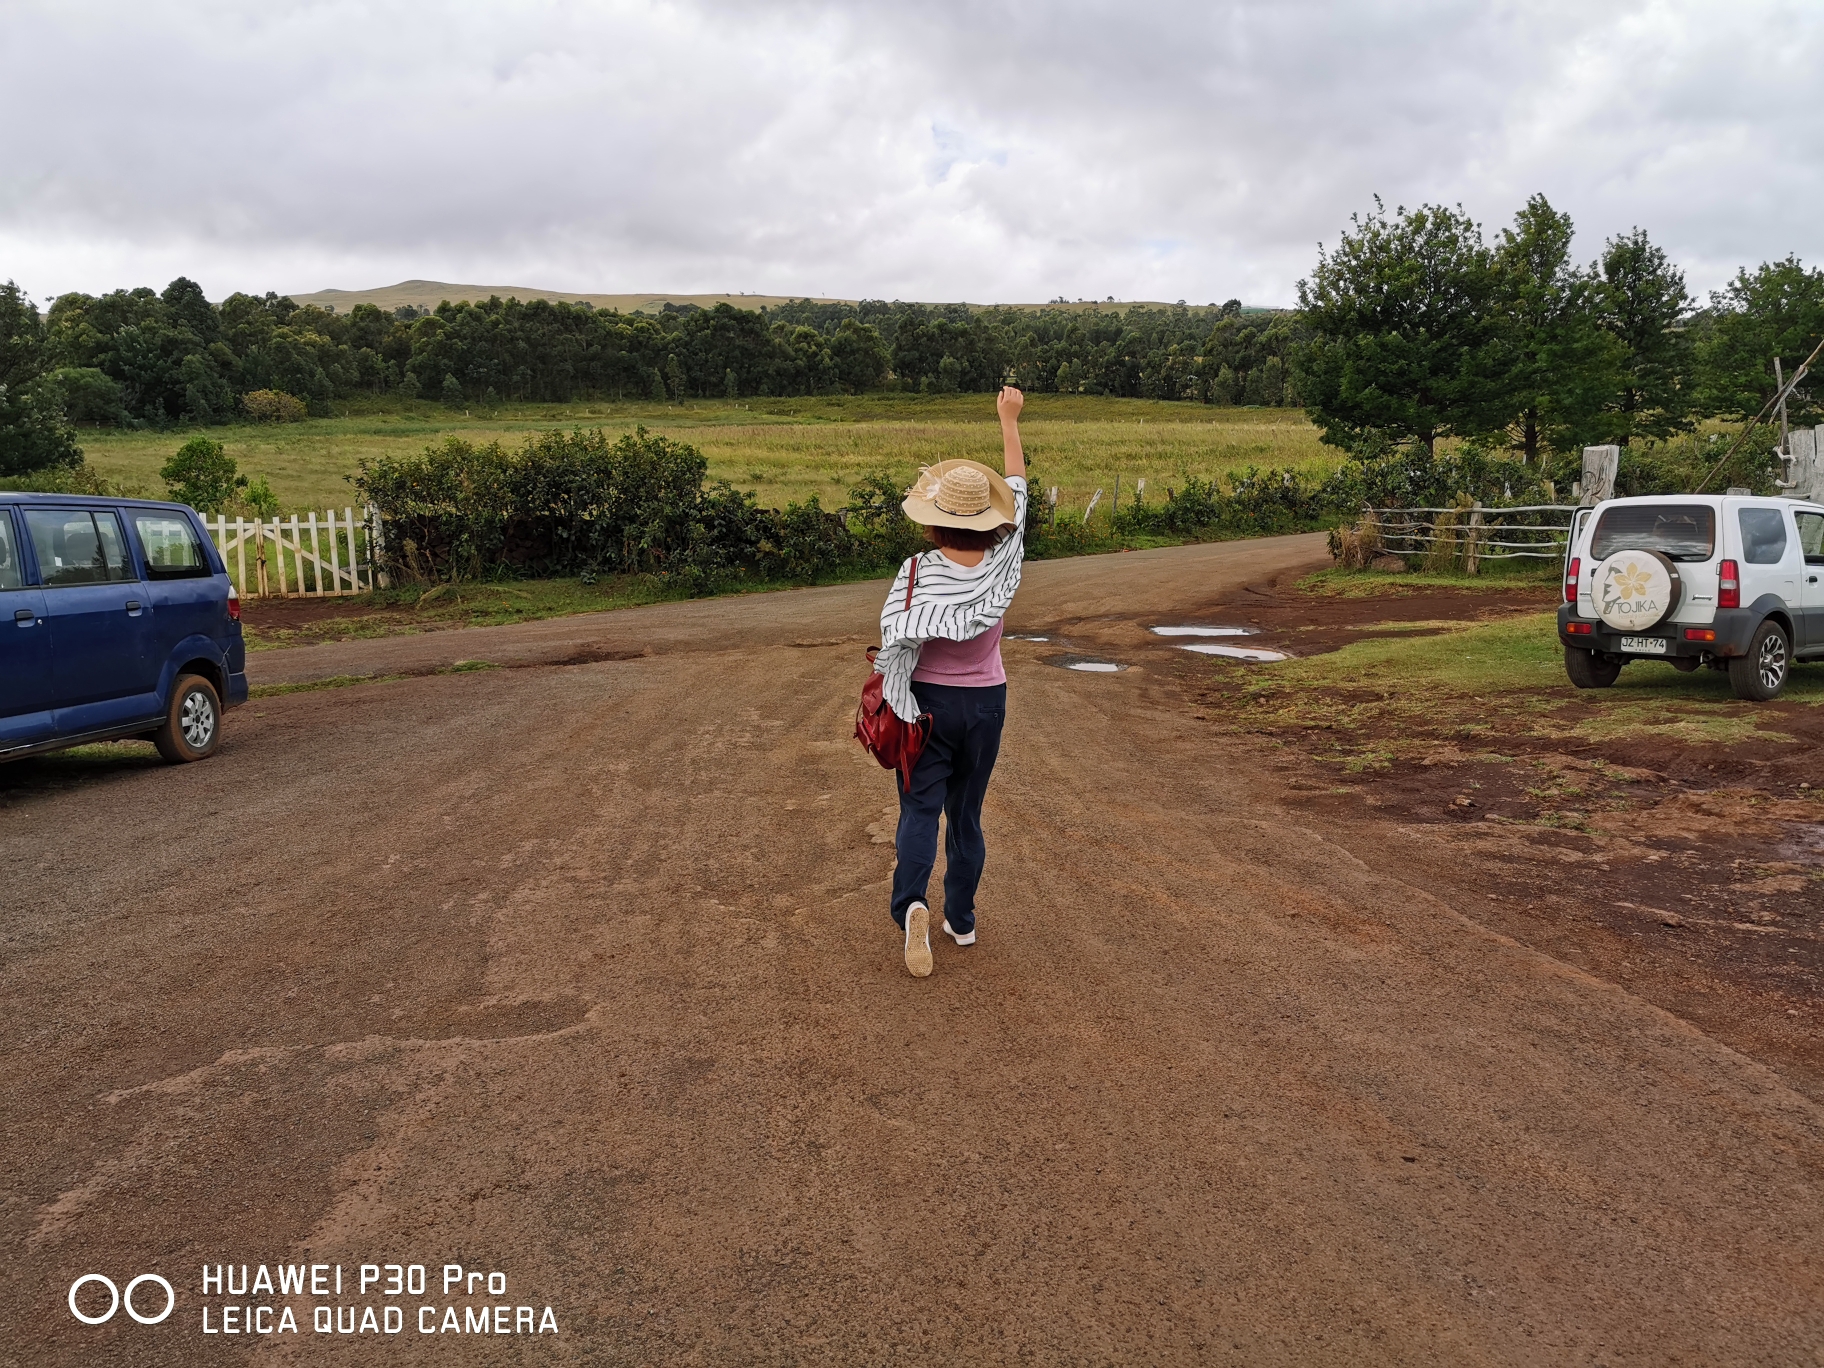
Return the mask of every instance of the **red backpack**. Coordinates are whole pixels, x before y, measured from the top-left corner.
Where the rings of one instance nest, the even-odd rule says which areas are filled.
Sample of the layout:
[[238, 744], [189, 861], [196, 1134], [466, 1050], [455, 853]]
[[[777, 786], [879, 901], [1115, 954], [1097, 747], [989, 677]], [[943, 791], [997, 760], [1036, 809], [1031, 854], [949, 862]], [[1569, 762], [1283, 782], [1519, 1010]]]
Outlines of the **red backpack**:
[[[898, 772], [903, 789], [909, 792], [911, 773], [928, 740], [932, 721], [930, 714], [921, 714], [915, 723], [907, 723], [895, 714], [884, 698], [884, 675], [871, 671], [862, 691], [855, 722], [855, 737], [882, 767]], [[914, 557], [911, 562], [905, 606], [910, 610], [919, 559]], [[871, 663], [880, 648], [871, 646], [866, 654]]]

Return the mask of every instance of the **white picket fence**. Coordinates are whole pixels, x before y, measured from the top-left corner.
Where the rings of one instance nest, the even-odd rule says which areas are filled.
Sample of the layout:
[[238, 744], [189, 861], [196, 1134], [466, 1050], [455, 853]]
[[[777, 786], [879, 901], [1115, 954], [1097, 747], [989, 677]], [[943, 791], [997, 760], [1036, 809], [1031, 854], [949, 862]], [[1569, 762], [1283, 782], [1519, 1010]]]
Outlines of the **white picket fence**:
[[377, 510], [369, 505], [358, 518], [352, 508], [328, 510], [321, 520], [315, 511], [267, 520], [217, 517], [203, 519], [242, 597], [323, 597], [361, 594], [386, 585], [386, 576], [374, 567], [383, 536]]

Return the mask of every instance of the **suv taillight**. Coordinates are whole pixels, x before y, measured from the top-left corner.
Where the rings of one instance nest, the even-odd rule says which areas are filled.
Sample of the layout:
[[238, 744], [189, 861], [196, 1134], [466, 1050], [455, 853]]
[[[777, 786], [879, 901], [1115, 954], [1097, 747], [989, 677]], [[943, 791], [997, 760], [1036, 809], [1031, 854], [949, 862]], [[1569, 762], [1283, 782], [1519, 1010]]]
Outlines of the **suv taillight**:
[[241, 605], [237, 589], [231, 583], [229, 587], [227, 609], [230, 619], [237, 622], [241, 620]]
[[1726, 559], [1720, 562], [1719, 571], [1718, 608], [1740, 608], [1740, 589], [1738, 564], [1733, 560]]
[[1581, 562], [1579, 557], [1572, 557], [1569, 562], [1565, 573], [1564, 588], [1564, 598], [1566, 603], [1575, 605], [1578, 597], [1578, 583]]

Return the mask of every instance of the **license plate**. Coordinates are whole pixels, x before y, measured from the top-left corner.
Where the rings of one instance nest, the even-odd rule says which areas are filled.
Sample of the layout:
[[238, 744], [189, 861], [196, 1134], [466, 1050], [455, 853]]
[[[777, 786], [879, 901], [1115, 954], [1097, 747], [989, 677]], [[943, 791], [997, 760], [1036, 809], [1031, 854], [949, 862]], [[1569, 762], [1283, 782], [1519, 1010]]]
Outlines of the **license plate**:
[[1620, 643], [1622, 652], [1635, 654], [1664, 655], [1668, 653], [1669, 641], [1664, 638], [1629, 636], [1622, 636]]

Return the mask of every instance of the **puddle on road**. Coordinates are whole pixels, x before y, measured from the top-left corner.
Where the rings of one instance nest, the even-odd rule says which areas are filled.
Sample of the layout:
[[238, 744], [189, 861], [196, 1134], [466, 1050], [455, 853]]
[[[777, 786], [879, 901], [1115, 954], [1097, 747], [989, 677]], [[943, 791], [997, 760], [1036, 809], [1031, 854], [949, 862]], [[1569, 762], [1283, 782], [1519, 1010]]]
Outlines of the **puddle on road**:
[[1044, 657], [1041, 663], [1080, 672], [1102, 674], [1121, 672], [1129, 667], [1119, 663], [1073, 653]]
[[1049, 642], [1050, 638], [1046, 636], [1013, 634], [1006, 638], [1011, 640], [1040, 643], [1045, 643]]
[[1257, 663], [1268, 663], [1282, 661], [1290, 657], [1285, 653], [1255, 648], [1245, 648], [1205, 642], [1182, 645], [1180, 649], [1197, 653]]
[[1177, 636], [1245, 636], [1257, 634], [1255, 629], [1239, 627], [1221, 626], [1155, 626], [1149, 629], [1154, 634], [1170, 637]]

